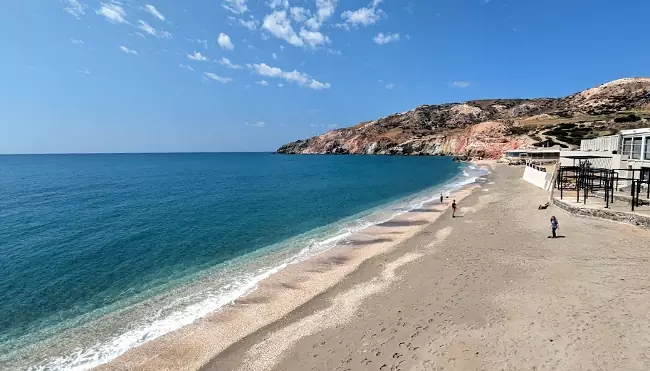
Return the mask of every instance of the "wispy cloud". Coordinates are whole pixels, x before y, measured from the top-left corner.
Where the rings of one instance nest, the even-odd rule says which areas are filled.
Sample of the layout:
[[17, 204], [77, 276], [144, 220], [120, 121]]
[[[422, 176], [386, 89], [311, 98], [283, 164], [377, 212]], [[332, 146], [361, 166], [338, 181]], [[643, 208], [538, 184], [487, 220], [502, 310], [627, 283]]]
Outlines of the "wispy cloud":
[[269, 7], [273, 9], [278, 8], [288, 8], [289, 6], [289, 1], [287, 0], [267, 0], [266, 2]]
[[188, 70], [189, 71], [194, 72], [195, 70], [191, 66], [183, 64], [179, 64], [179, 68]]
[[149, 13], [160, 20], [163, 21], [166, 19], [165, 16], [158, 11], [155, 6], [148, 4], [146, 5], [145, 5], [143, 9], [147, 12]]
[[213, 80], [222, 83], [227, 83], [233, 81], [231, 78], [219, 76], [213, 73], [209, 72], [205, 72], [205, 77], [211, 80]]
[[395, 84], [390, 83], [392, 84], [387, 84], [385, 87], [385, 88], [390, 90], [394, 88], [395, 86]]
[[77, 0], [66, 0], [64, 1], [68, 4], [67, 5], [63, 10], [70, 14], [77, 19], [81, 19], [81, 17], [85, 15], [85, 10], [88, 6], [82, 3]]
[[79, 70], [76, 72], [86, 75], [90, 75], [90, 72], [88, 68], [86, 68], [84, 69]]
[[471, 84], [470, 82], [466, 81], [454, 81], [450, 83], [450, 86], [458, 88], [466, 88], [470, 86]]
[[350, 26], [360, 26], [358, 25], [366, 26], [374, 24], [381, 20], [385, 13], [380, 9], [378, 7], [382, 0], [373, 0], [371, 4], [365, 7], [352, 11], [349, 10], [342, 13], [341, 16], [345, 22], [345, 25]]
[[329, 19], [334, 13], [338, 4], [338, 0], [316, 0], [316, 7], [317, 9], [315, 14], [305, 22], [305, 26], [312, 30], [319, 30], [323, 23]]
[[199, 52], [196, 51], [192, 54], [188, 54], [187, 57], [188, 59], [196, 61], [206, 61], [208, 60], [207, 57], [206, 57]]
[[234, 69], [241, 69], [244, 67], [242, 66], [237, 64], [233, 64], [228, 58], [221, 58], [219, 61], [219, 63], [229, 68]]
[[267, 86], [269, 85], [267, 81], [265, 80], [260, 80], [262, 81], [257, 81], [256, 84], [258, 84], [262, 86]]
[[120, 50], [127, 54], [138, 55], [138, 52], [135, 50], [129, 48], [125, 46], [120, 46]]
[[277, 54], [276, 53], [272, 53], [272, 58], [275, 60], [277, 60]]
[[239, 21], [241, 25], [242, 25], [252, 31], [256, 30], [259, 26], [259, 21], [255, 20], [256, 19], [246, 20], [240, 19]]
[[273, 67], [263, 63], [261, 64], [252, 64], [246, 65], [256, 73], [261, 76], [279, 78], [289, 82], [295, 83], [302, 87], [305, 87], [316, 90], [330, 89], [330, 84], [325, 82], [325, 83], [316, 80], [309, 75], [295, 70], [288, 72], [277, 67]]
[[266, 126], [266, 123], [262, 121], [259, 121], [254, 123], [250, 123], [247, 121], [246, 120], [245, 125], [246, 125], [254, 127], [262, 127]]
[[227, 34], [223, 33], [220, 33], [217, 39], [217, 43], [222, 49], [231, 50], [231, 52], [234, 48], [234, 46], [230, 38]]
[[248, 0], [223, 0], [222, 7], [236, 14], [242, 14], [249, 10], [246, 4]]
[[82, 40], [71, 38], [70, 41], [72, 44], [79, 45], [83, 45], [84, 43], [84, 41]]
[[208, 40], [202, 39], [197, 39], [196, 42], [202, 44], [206, 50], [207, 48], [208, 50]]
[[158, 30], [153, 27], [144, 21], [142, 20], [138, 20], [138, 28], [145, 33], [150, 35], [153, 36], [161, 38], [172, 38], [172, 34], [164, 30]]
[[399, 33], [388, 33], [386, 34], [380, 33], [374, 37], [373, 40], [376, 44], [382, 45], [393, 42], [396, 42], [400, 40], [400, 36]]
[[108, 4], [102, 2], [100, 8], [96, 10], [96, 14], [103, 16], [108, 22], [119, 24], [124, 23], [128, 23], [125, 18], [126, 17], [126, 13], [124, 9], [120, 4], [116, 3], [112, 3]]
[[293, 19], [297, 22], [305, 22], [311, 15], [309, 10], [305, 8], [301, 7], [294, 7], [290, 8], [290, 14]]

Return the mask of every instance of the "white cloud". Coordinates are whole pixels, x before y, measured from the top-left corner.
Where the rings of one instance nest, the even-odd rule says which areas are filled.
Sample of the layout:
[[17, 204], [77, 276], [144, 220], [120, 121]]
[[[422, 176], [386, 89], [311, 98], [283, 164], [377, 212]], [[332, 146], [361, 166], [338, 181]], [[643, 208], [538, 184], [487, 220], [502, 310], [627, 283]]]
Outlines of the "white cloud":
[[222, 7], [236, 14], [242, 14], [249, 10], [246, 4], [248, 0], [224, 0], [222, 4]]
[[374, 0], [369, 6], [358, 9], [354, 11], [349, 10], [342, 13], [341, 16], [348, 26], [357, 26], [361, 25], [366, 26], [376, 23], [385, 15], [382, 9], [378, 9], [378, 5], [383, 1], [381, 0]]
[[287, 12], [283, 10], [284, 11], [277, 11], [265, 16], [263, 23], [262, 28], [268, 31], [276, 37], [284, 40], [290, 44], [299, 47], [304, 45], [303, 41], [296, 33], [291, 25], [290, 21], [287, 17]]
[[144, 6], [144, 10], [160, 20], [163, 21], [165, 20], [165, 16], [160, 13], [156, 8], [155, 6], [148, 4]]
[[291, 17], [297, 22], [304, 22], [309, 18], [310, 14], [309, 10], [305, 8], [301, 7], [291, 7], [290, 10]]
[[395, 86], [395, 84], [391, 84], [393, 83], [389, 84], [388, 84], [384, 87], [387, 87], [385, 88], [390, 90], [393, 89]]
[[283, 8], [285, 9], [289, 7], [289, 1], [287, 0], [267, 0], [267, 4], [270, 8], [274, 9], [279, 8]]
[[265, 80], [260, 80], [262, 81], [257, 81], [256, 84], [258, 84], [262, 86], [268, 86], [268, 82]]
[[396, 42], [400, 40], [400, 35], [397, 33], [390, 33], [386, 34], [380, 33], [374, 37], [373, 40], [375, 43], [381, 45], [393, 42]]
[[242, 25], [252, 31], [256, 30], [259, 26], [259, 21], [253, 19], [246, 21], [242, 19], [239, 20], [239, 21], [241, 25]]
[[277, 60], [277, 54], [276, 53], [272, 53], [272, 58], [275, 60]]
[[231, 78], [226, 77], [222, 77], [210, 72], [204, 72], [205, 76], [210, 79], [221, 83], [227, 83], [233, 81]]
[[86, 75], [90, 75], [90, 72], [88, 68], [84, 68], [86, 69], [78, 70], [79, 73]]
[[112, 23], [129, 23], [125, 19], [126, 13], [123, 7], [117, 3], [113, 3], [107, 4], [102, 2], [100, 9], [96, 10], [96, 14], [101, 15], [108, 21]]
[[466, 81], [454, 81], [449, 84], [453, 87], [460, 88], [466, 88], [470, 86], [471, 84], [470, 82]]
[[187, 57], [188, 59], [196, 61], [207, 61], [207, 57], [206, 57], [199, 52], [196, 51], [192, 54], [188, 54]]
[[138, 25], [137, 27], [144, 32], [150, 35], [160, 38], [172, 38], [172, 34], [164, 30], [157, 30], [142, 20], [138, 20]]
[[286, 80], [286, 81], [295, 83], [302, 87], [305, 87], [316, 90], [330, 89], [330, 84], [317, 81], [307, 74], [294, 70], [290, 72], [286, 72], [276, 67], [269, 66], [264, 63], [260, 64], [252, 64], [246, 65], [256, 73], [262, 76], [269, 77], [280, 78]]
[[233, 50], [234, 46], [229, 36], [223, 33], [220, 33], [217, 39], [217, 42], [219, 46], [223, 49], [229, 50]]
[[277, 86], [281, 88], [285, 85], [281, 83], [280, 82]]
[[262, 121], [259, 121], [255, 123], [250, 123], [247, 121], [246, 120], [245, 125], [256, 127], [262, 127], [266, 126], [266, 123]]
[[79, 45], [83, 45], [84, 43], [84, 41], [82, 40], [80, 40], [72, 38], [71, 37], [70, 41], [72, 44]]
[[67, 6], [63, 9], [77, 19], [79, 19], [83, 16], [85, 15], [85, 10], [88, 6], [82, 3], [77, 0], [66, 0]]
[[324, 36], [321, 32], [317, 31], [310, 31], [304, 28], [302, 28], [300, 32], [300, 36], [306, 44], [310, 46], [311, 48], [315, 48], [321, 45], [328, 44], [331, 40], [326, 36]]
[[120, 48], [124, 53], [128, 54], [132, 54], [137, 56], [138, 54], [139, 53], [135, 50], [129, 48], [125, 46], [120, 46]]
[[316, 6], [317, 10], [315, 15], [306, 22], [305, 25], [313, 30], [318, 30], [322, 25], [326, 21], [333, 15], [338, 4], [338, 0], [316, 0]]
[[[317, 30], [320, 25], [319, 23], [316, 27], [301, 28], [299, 33], [296, 33], [289, 18], [286, 10], [276, 11], [266, 16], [263, 23], [262, 28], [266, 30], [278, 38], [282, 39], [293, 46], [300, 47], [307, 45], [313, 49], [318, 48], [316, 47], [330, 43], [330, 39]], [[314, 17], [309, 20], [315, 19]]]
[[179, 64], [179, 68], [188, 70], [192, 72], [196, 71], [191, 67], [192, 66], [181, 64]]
[[233, 64], [228, 58], [221, 58], [219, 61], [219, 63], [229, 68], [234, 69], [240, 69], [244, 67], [242, 66], [237, 64]]

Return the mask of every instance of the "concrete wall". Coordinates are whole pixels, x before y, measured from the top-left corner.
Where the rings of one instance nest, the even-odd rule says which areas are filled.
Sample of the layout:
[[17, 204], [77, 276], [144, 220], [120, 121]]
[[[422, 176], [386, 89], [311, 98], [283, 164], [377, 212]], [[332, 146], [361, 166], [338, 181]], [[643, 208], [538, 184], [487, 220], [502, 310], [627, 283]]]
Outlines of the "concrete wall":
[[545, 190], [550, 191], [552, 186], [552, 181], [553, 171], [545, 172], [537, 170], [529, 166], [526, 166], [524, 172], [523, 179], [528, 182], [540, 188]]

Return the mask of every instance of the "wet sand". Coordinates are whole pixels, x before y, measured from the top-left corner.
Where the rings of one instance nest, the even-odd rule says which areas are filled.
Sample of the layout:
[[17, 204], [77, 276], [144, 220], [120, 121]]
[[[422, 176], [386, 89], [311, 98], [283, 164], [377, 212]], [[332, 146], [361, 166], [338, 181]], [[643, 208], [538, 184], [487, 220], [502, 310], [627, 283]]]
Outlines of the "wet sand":
[[[395, 250], [440, 218], [450, 206], [452, 198], [460, 202], [481, 186], [473, 184], [456, 191], [442, 204], [438, 201], [398, 216], [387, 222], [367, 228], [351, 235], [342, 245], [318, 256], [287, 267], [261, 282], [258, 289], [223, 309], [192, 324], [135, 348], [107, 364], [99, 366], [94, 370], [174, 370], [196, 370], [213, 361], [218, 362], [215, 357], [252, 337], [268, 331], [268, 326], [274, 326], [275, 321], [282, 321], [293, 313], [299, 313], [304, 304], [337, 285], [369, 259]], [[347, 299], [342, 299], [341, 304], [348, 311]], [[371, 288], [371, 292], [378, 292], [376, 288]]]
[[[640, 370], [650, 370], [650, 232], [625, 225], [570, 216], [554, 208], [537, 211], [537, 206], [549, 200], [546, 193], [521, 180], [522, 169], [497, 165], [497, 170], [483, 187], [459, 203], [461, 217], [452, 219], [449, 212], [383, 255], [368, 260], [331, 289], [316, 297], [281, 319], [234, 344], [208, 362], [201, 370]], [[549, 219], [554, 213], [560, 221], [559, 239], [549, 239]]]

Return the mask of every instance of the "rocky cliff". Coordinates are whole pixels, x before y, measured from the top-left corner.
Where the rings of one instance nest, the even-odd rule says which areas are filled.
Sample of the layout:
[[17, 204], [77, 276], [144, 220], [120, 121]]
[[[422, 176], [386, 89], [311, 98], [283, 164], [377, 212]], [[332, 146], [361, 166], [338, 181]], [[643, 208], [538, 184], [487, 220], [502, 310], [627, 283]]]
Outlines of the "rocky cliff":
[[650, 117], [650, 78], [630, 78], [617, 80], [562, 98], [508, 99], [479, 100], [437, 105], [423, 105], [410, 111], [359, 124], [348, 128], [333, 130], [321, 135], [287, 144], [278, 149], [277, 153], [290, 154], [377, 154], [400, 155], [455, 155], [471, 157], [498, 158], [508, 149], [527, 148], [544, 145], [559, 145], [566, 148], [574, 146], [582, 139], [615, 132], [621, 128], [648, 126]]

